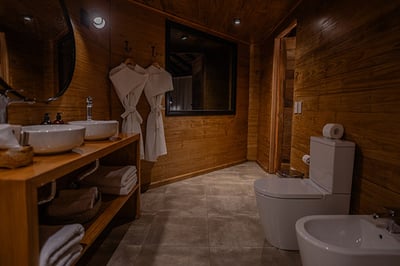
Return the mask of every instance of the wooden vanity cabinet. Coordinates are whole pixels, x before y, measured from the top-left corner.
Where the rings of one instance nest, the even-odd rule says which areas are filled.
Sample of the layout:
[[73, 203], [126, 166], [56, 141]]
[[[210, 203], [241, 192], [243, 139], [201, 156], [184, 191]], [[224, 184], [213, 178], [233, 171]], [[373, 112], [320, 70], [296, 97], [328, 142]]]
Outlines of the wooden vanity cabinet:
[[121, 138], [115, 141], [90, 141], [68, 153], [45, 156], [35, 156], [31, 165], [15, 169], [0, 169], [0, 264], [5, 266], [38, 265], [39, 259], [39, 218], [37, 201], [38, 188], [64, 176], [99, 159], [103, 163], [109, 165], [136, 165], [137, 169], [138, 181], [131, 193], [126, 196], [116, 196], [104, 197], [102, 204], [101, 211], [89, 224], [85, 224], [85, 235], [81, 243], [86, 251], [117, 213], [123, 208], [125, 213], [132, 217], [138, 217], [140, 213], [140, 155], [139, 134], [133, 135], [120, 135]]

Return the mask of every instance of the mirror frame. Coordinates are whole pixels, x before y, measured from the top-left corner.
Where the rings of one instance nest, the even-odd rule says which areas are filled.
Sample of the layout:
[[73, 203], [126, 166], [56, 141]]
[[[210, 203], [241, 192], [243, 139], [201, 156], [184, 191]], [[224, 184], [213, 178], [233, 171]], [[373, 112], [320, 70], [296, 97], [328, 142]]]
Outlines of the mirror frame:
[[194, 116], [217, 115], [236, 115], [236, 95], [237, 73], [237, 43], [232, 42], [184, 25], [168, 20], [166, 20], [166, 54], [165, 59], [166, 70], [170, 72], [172, 63], [169, 58], [171, 50], [171, 46], [170, 42], [171, 38], [171, 30], [172, 28], [180, 30], [187, 32], [191, 35], [196, 36], [207, 39], [211, 41], [221, 43], [227, 46], [231, 50], [230, 55], [229, 76], [229, 89], [230, 95], [230, 99], [229, 103], [230, 107], [229, 109], [220, 109], [222, 110], [214, 109], [186, 110], [171, 110], [170, 101], [171, 103], [171, 92], [166, 92], [165, 97], [166, 116]]
[[[13, 88], [5, 81], [0, 76], [0, 87], [3, 87], [5, 89], [3, 93], [7, 96], [10, 94], [12, 94], [19, 99], [24, 101], [35, 102], [42, 102], [47, 103], [56, 100], [64, 94], [68, 88], [72, 80], [75, 69], [76, 59], [76, 47], [73, 27], [71, 21], [66, 5], [64, 0], [58, 0], [63, 15], [69, 32], [58, 41], [56, 46], [57, 50], [57, 55], [61, 61], [70, 60], [70, 64], [69, 69], [66, 70], [62, 64], [58, 64], [57, 68], [59, 80], [58, 85], [59, 87], [57, 93], [55, 95], [45, 99], [28, 98]], [[63, 53], [63, 47], [68, 44], [72, 45], [70, 54]], [[65, 78], [61, 80], [60, 76], [64, 76], [65, 73], [68, 73]]]

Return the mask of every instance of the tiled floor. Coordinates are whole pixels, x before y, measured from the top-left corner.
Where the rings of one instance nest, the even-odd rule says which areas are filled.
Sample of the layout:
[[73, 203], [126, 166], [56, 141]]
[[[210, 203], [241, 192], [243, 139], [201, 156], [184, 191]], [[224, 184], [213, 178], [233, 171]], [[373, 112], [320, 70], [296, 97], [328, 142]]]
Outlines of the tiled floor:
[[144, 266], [200, 266], [204, 265], [211, 266], [227, 265], [232, 266], [254, 266], [258, 265], [279, 266], [301, 266], [300, 257], [297, 252], [288, 252], [279, 250], [271, 246], [264, 238], [258, 215], [253, 187], [254, 180], [267, 175], [254, 161], [238, 165], [154, 189], [149, 190], [142, 194], [142, 217], [132, 222], [116, 224], [106, 236], [92, 257], [88, 256], [80, 264], [98, 266], [102, 265], [117, 266], [137, 265]]

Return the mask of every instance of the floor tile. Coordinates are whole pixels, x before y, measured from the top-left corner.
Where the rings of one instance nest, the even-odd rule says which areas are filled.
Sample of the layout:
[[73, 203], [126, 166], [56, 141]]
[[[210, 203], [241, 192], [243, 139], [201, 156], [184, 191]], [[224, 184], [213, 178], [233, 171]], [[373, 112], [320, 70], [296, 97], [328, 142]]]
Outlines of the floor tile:
[[227, 196], [234, 196], [243, 195], [254, 196], [254, 191], [253, 186], [252, 184], [242, 183], [224, 183], [222, 184], [210, 184], [206, 189], [206, 193], [207, 195], [218, 196], [222, 195]]
[[[140, 246], [134, 245], [130, 245], [123, 243], [121, 243], [118, 248], [114, 253], [110, 260], [108, 261], [107, 266], [122, 266], [135, 265], [136, 258], [137, 258], [142, 247]], [[98, 264], [96, 265], [92, 265], [95, 266], [99, 266], [103, 264]]]
[[145, 214], [147, 213], [151, 213], [155, 214], [158, 211], [164, 208], [165, 198], [166, 197], [165, 193], [146, 193], [148, 192], [141, 194], [141, 212]]
[[181, 182], [177, 182], [177, 183], [167, 185], [165, 191], [166, 194], [183, 195], [196, 196], [200, 196], [205, 195], [205, 185], [203, 184], [193, 184]]
[[154, 219], [155, 215], [149, 215], [143, 214], [140, 218], [140, 219], [135, 220], [128, 229], [125, 234], [121, 241], [122, 244], [122, 242], [127, 245], [143, 245], [149, 233], [152, 223]]
[[151, 245], [152, 246], [144, 246], [141, 251], [134, 264], [129, 265], [152, 266], [210, 266], [209, 259], [209, 248], [202, 248], [180, 247], [175, 247]]
[[165, 216], [156, 216], [153, 222], [146, 240], [144, 244], [149, 245], [181, 246], [202, 247], [208, 247], [208, 229], [206, 217], [187, 217]]
[[93, 255], [86, 259], [77, 265], [94, 266], [126, 266], [130, 265], [151, 266], [246, 266], [266, 265], [271, 266], [301, 266], [301, 260], [298, 252], [283, 251], [271, 246], [265, 239], [260, 222], [254, 194], [254, 181], [260, 178], [264, 178], [269, 175], [254, 162], [248, 162], [163, 186], [150, 189], [141, 195], [141, 205], [142, 215], [138, 220], [116, 223], [98, 246]]
[[264, 236], [262, 233], [262, 229], [258, 217], [254, 216], [236, 215], [237, 216], [219, 217], [214, 217], [212, 216], [208, 218], [209, 230], [210, 246], [213, 247], [223, 246], [228, 247], [264, 247]]
[[253, 215], [253, 216], [257, 214], [257, 210], [256, 201], [254, 196], [207, 196], [207, 202], [208, 216], [222, 216], [245, 215]]
[[210, 260], [212, 266], [243, 266], [247, 265], [256, 266], [261, 266], [265, 265], [272, 266], [278, 266], [278, 261], [274, 254], [269, 254], [265, 255], [265, 248], [243, 248], [221, 247], [212, 247], [210, 250]]
[[170, 194], [172, 195], [166, 195], [163, 207], [158, 210], [158, 215], [179, 216], [199, 216], [206, 217], [207, 215], [206, 197], [204, 196], [186, 195], [188, 194], [180, 195], [176, 195]]

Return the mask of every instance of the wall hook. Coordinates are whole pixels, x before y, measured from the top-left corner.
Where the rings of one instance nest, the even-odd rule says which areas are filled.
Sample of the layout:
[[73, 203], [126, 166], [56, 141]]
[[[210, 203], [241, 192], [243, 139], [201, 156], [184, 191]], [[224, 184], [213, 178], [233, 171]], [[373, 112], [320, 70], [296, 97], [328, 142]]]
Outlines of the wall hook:
[[125, 41], [125, 45], [124, 49], [127, 55], [128, 54], [130, 53], [132, 49], [129, 45], [129, 43], [126, 39]]

